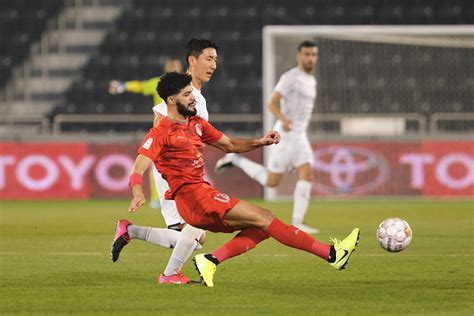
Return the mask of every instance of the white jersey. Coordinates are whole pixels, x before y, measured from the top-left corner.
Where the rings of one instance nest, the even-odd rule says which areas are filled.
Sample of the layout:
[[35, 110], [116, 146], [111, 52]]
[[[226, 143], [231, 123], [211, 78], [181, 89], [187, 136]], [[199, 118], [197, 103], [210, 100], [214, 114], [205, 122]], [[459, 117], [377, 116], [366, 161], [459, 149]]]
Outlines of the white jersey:
[[[292, 122], [292, 131], [299, 133], [306, 133], [307, 128], [313, 111], [316, 94], [316, 87], [317, 83], [314, 76], [305, 72], [297, 66], [283, 74], [274, 89], [274, 92], [279, 92], [282, 96], [280, 103], [281, 112]], [[282, 125], [281, 121], [278, 120], [275, 125], [275, 129], [278, 131], [283, 131]]]
[[[206, 100], [202, 94], [201, 95], [201, 91], [192, 86], [192, 93], [196, 99], [196, 104], [197, 116], [201, 117], [207, 121], [209, 120], [209, 113], [208, 113]], [[164, 101], [159, 104], [154, 106], [152, 111], [156, 114], [160, 114], [166, 117], [168, 113], [166, 104]]]

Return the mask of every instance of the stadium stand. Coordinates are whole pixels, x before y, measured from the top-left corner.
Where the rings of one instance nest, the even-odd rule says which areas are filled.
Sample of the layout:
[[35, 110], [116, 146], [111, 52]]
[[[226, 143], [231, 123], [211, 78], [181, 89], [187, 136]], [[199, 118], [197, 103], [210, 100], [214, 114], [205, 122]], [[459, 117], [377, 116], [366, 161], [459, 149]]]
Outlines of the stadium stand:
[[[58, 114], [129, 114], [150, 114], [151, 100], [139, 95], [125, 94], [119, 97], [106, 94], [108, 81], [112, 79], [144, 79], [159, 75], [167, 57], [180, 57], [184, 62], [183, 47], [190, 37], [211, 37], [220, 44], [219, 67], [210, 84], [205, 87], [209, 111], [216, 114], [227, 113], [259, 114], [262, 110], [262, 39], [261, 30], [264, 25], [431, 25], [472, 24], [473, 11], [470, 0], [437, 1], [427, 0], [360, 1], [338, 0], [333, 1], [281, 0], [258, 1], [242, 0], [231, 1], [219, 0], [186, 1], [182, 0], [136, 0], [126, 5], [111, 31], [107, 35], [97, 51], [81, 70], [81, 74], [65, 94], [64, 102], [52, 112], [51, 117]], [[318, 97], [316, 110], [321, 113], [381, 113], [416, 112], [428, 115], [434, 112], [472, 112], [474, 81], [471, 70], [451, 81], [450, 72], [459, 72], [467, 67], [461, 61], [466, 60], [468, 50], [456, 49], [454, 59], [448, 47], [445, 54], [431, 51], [429, 47], [423, 49], [422, 60], [418, 60], [400, 46], [387, 62], [386, 55], [371, 54], [366, 47], [355, 47], [341, 41], [337, 46], [338, 51], [321, 51], [322, 62], [318, 74], [321, 91]], [[63, 124], [63, 130], [80, 130], [88, 127], [83, 125]], [[383, 89], [387, 85], [398, 86], [398, 91], [389, 94]], [[347, 64], [351, 64], [350, 71], [338, 71]], [[111, 129], [110, 124], [101, 127], [106, 130]], [[384, 78], [377, 73], [389, 73]]]
[[19, 0], [13, 1], [0, 1], [0, 28], [2, 31], [2, 39], [0, 42], [0, 87], [4, 86], [9, 78], [12, 70], [14, 66], [22, 62], [28, 54], [31, 43], [39, 39], [46, 26], [46, 21], [52, 16], [56, 15], [61, 9], [63, 5], [63, 1], [59, 0], [58, 1], [40, 0], [35, 1]]

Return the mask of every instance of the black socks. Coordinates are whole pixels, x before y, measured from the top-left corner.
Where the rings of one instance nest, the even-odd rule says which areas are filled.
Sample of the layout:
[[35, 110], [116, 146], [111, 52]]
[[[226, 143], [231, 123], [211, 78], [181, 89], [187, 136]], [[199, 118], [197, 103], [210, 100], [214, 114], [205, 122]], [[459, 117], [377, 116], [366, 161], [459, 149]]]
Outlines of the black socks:
[[205, 254], [205, 256], [204, 254], [205, 258], [217, 265], [219, 264], [219, 263], [218, 259], [211, 254]]
[[330, 263], [334, 263], [336, 259], [336, 251], [334, 247], [335, 246], [331, 246], [330, 251], [329, 257], [328, 257], [327, 261]]

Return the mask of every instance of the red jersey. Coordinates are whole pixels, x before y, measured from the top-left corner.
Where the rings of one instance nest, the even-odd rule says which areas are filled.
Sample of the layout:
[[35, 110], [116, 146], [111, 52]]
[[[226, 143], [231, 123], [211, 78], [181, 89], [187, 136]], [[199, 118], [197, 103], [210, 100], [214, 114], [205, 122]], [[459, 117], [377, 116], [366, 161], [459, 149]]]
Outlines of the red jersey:
[[204, 182], [204, 161], [202, 155], [205, 144], [211, 144], [217, 142], [224, 134], [218, 130], [205, 120], [198, 116], [190, 117], [187, 123], [183, 123], [172, 120], [166, 117], [161, 120], [156, 127], [150, 129], [138, 151], [138, 153], [143, 155], [151, 159], [157, 169], [168, 183], [169, 189], [165, 195], [165, 199], [173, 199], [177, 190], [185, 184]]

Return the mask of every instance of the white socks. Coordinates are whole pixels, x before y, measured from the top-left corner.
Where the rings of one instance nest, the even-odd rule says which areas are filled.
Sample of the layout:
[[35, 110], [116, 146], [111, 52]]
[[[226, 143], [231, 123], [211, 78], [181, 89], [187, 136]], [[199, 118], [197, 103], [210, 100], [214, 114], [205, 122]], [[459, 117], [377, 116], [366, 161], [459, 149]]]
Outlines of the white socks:
[[170, 258], [164, 273], [165, 276], [169, 276], [175, 274], [179, 271], [195, 249], [201, 249], [202, 247], [199, 240], [205, 231], [194, 227], [187, 224], [180, 233], [175, 247]]
[[294, 202], [293, 208], [293, 212], [292, 225], [298, 225], [302, 224], [306, 213], [308, 208], [311, 195], [311, 189], [312, 183], [308, 181], [303, 180], [299, 180], [296, 184], [293, 196]]
[[158, 228], [137, 226], [132, 224], [127, 227], [128, 233], [131, 239], [140, 239], [156, 245], [158, 245], [167, 248], [174, 248], [178, 240], [180, 232], [170, 229]]
[[266, 186], [267, 183], [268, 173], [267, 169], [263, 166], [248, 159], [244, 157], [237, 155], [232, 156], [232, 164], [233, 164], [241, 169], [250, 177], [258, 182], [263, 186]]
[[131, 239], [140, 239], [148, 242], [157, 245], [167, 248], [174, 248], [164, 273], [167, 277], [177, 273], [188, 259], [194, 250], [202, 249], [202, 245], [198, 241], [205, 232], [205, 231], [189, 225], [186, 225], [181, 232], [171, 229], [144, 227], [131, 224], [126, 228]]

